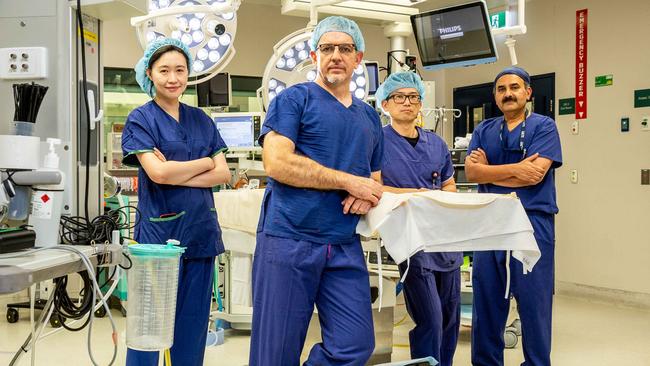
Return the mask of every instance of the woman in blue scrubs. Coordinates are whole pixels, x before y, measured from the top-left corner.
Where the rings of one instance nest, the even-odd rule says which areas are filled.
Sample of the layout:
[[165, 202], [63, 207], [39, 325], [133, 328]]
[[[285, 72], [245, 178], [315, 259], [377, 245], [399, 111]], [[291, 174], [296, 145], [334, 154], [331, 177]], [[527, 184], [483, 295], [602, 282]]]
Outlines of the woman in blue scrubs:
[[[177, 239], [186, 250], [181, 258], [173, 345], [171, 349], [171, 360], [174, 365], [202, 365], [207, 332], [215, 257], [224, 251], [212, 194], [211, 187], [229, 181], [231, 177], [224, 156], [226, 147], [213, 122], [202, 110], [179, 102], [179, 98], [186, 88], [192, 61], [189, 51], [183, 43], [174, 39], [161, 39], [151, 43], [136, 67], [136, 78], [142, 89], [154, 99], [129, 113], [122, 136], [123, 164], [140, 167], [138, 196], [139, 224], [135, 229], [135, 241], [147, 244], [163, 244], [169, 239]], [[158, 352], [146, 352], [128, 349], [126, 365], [158, 365]]]
[[[390, 75], [379, 88], [376, 94], [377, 101], [381, 102], [382, 110], [390, 116], [391, 124], [383, 128], [384, 138], [384, 153], [383, 166], [381, 174], [386, 191], [397, 193], [437, 189], [448, 191], [456, 191], [453, 166], [448, 148], [445, 142], [433, 132], [426, 131], [416, 126], [415, 120], [421, 108], [425, 90], [424, 85], [419, 76], [411, 72], [398, 72]], [[452, 365], [459, 332], [460, 316], [460, 267], [463, 260], [461, 252], [447, 253], [431, 253], [419, 252], [410, 258], [410, 266], [404, 284], [404, 295], [408, 313], [416, 324], [409, 334], [411, 358], [433, 357], [444, 366]], [[402, 263], [399, 267], [402, 276], [407, 268], [407, 263]]]

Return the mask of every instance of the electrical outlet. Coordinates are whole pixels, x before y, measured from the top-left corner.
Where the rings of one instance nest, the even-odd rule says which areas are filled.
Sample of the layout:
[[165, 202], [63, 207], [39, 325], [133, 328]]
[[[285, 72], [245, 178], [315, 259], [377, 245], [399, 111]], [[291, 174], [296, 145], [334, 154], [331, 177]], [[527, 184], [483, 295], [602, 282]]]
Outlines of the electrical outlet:
[[579, 121], [577, 120], [571, 124], [571, 133], [574, 135], [578, 135], [579, 129]]
[[641, 130], [644, 131], [650, 131], [650, 117], [648, 116], [643, 116], [641, 120]]
[[13, 48], [0, 48], [0, 79], [6, 79], [10, 80], [19, 79], [41, 79], [47, 77], [47, 48], [43, 47], [17, 47]]
[[571, 183], [576, 184], [578, 183], [578, 174], [577, 170], [573, 169], [574, 170], [570, 170], [570, 179]]

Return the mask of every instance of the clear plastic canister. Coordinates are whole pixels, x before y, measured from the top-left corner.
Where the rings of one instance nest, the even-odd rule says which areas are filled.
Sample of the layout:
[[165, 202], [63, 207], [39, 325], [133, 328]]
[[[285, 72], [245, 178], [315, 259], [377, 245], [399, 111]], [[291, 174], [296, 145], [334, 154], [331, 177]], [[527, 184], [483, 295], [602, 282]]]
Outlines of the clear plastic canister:
[[147, 244], [140, 244], [128, 246], [131, 256], [132, 266], [128, 273], [128, 287], [126, 344], [130, 349], [145, 351], [159, 351], [170, 348], [173, 343], [174, 328], [180, 257], [186, 248], [177, 247], [178, 241], [170, 240], [167, 245]]

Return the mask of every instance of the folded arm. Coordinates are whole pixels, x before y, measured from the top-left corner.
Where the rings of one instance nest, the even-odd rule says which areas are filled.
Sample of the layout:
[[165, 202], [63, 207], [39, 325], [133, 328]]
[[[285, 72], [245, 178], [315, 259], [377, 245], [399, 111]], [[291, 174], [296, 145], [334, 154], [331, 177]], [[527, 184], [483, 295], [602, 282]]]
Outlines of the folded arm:
[[163, 161], [158, 156], [156, 151], [152, 152], [145, 152], [137, 155], [139, 162], [151, 180], [158, 184], [175, 185], [181, 185], [196, 176], [208, 171], [215, 169], [215, 163], [212, 158], [207, 157], [199, 159], [187, 161]]
[[214, 164], [214, 168], [193, 177], [186, 181], [177, 185], [199, 188], [210, 188], [220, 184], [230, 182], [231, 178], [230, 170], [227, 165], [225, 157], [223, 153], [219, 153], [212, 158]]
[[551, 160], [546, 158], [542, 158], [536, 153], [517, 163], [512, 164], [494, 165], [490, 165], [482, 148], [474, 151], [465, 158], [465, 173], [469, 181], [484, 184], [488, 183], [502, 186], [515, 188], [535, 185], [541, 182], [552, 164]]

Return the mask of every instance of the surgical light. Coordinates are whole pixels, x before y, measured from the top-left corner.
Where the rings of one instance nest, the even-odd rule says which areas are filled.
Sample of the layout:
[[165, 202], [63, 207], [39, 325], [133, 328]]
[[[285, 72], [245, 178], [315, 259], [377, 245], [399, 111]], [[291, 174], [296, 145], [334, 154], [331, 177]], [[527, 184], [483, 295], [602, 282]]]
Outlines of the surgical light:
[[[316, 67], [309, 56], [310, 49], [309, 42], [313, 28], [305, 28], [288, 35], [274, 46], [273, 53], [266, 66], [263, 77], [262, 86], [258, 91], [258, 95], [265, 110], [267, 109], [270, 101], [288, 87], [303, 82], [316, 80], [317, 76]], [[359, 99], [365, 100], [368, 96], [368, 75], [364, 62], [354, 70], [350, 84], [350, 92]]]
[[166, 37], [178, 39], [188, 46], [195, 62], [189, 76], [198, 78], [187, 83], [191, 85], [202, 82], [214, 76], [226, 67], [233, 57], [235, 53], [234, 43], [237, 25], [236, 13], [242, 0], [149, 0], [149, 14], [131, 19], [131, 24], [135, 27], [141, 45], [144, 49], [152, 41]]

